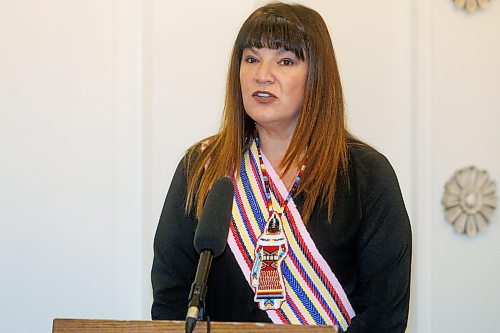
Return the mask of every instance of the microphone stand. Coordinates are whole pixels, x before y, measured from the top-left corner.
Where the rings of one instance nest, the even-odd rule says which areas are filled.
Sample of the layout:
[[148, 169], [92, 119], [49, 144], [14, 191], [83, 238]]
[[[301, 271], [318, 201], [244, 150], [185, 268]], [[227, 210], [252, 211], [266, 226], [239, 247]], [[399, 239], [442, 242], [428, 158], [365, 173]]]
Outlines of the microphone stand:
[[200, 309], [202, 315], [205, 302], [205, 298], [207, 290], [207, 280], [213, 256], [212, 252], [208, 250], [205, 250], [201, 252], [194, 282], [192, 284], [189, 296], [189, 300], [188, 309], [186, 317], [185, 333], [192, 333], [200, 316]]

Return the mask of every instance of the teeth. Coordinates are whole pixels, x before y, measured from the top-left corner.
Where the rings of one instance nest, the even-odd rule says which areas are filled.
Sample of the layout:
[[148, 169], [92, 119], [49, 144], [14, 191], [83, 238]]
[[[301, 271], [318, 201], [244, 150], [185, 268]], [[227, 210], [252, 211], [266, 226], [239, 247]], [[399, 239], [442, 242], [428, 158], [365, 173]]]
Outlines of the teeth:
[[267, 98], [271, 96], [272, 95], [265, 93], [259, 93], [256, 95], [260, 97]]

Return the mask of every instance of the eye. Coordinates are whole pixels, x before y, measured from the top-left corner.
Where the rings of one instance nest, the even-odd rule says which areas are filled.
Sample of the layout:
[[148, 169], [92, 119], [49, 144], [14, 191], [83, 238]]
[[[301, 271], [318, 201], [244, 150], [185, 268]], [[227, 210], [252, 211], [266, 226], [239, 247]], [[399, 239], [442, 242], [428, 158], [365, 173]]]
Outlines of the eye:
[[258, 59], [255, 57], [250, 55], [243, 57], [243, 61], [250, 64], [258, 62]]
[[293, 60], [288, 58], [283, 58], [285, 59], [281, 59], [278, 63], [281, 65], [286, 66], [290, 66], [294, 64], [294, 61]]

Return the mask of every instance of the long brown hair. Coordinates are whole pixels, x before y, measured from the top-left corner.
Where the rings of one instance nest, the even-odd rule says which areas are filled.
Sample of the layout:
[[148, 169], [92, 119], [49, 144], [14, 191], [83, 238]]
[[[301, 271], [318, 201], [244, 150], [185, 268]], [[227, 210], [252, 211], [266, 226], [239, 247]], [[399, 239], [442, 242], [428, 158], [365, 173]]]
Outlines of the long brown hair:
[[[284, 49], [292, 52], [301, 60], [308, 59], [308, 72], [303, 105], [300, 112], [300, 116], [289, 146], [280, 167], [285, 172], [291, 167], [299, 164], [301, 156], [306, 155], [308, 165], [297, 190], [297, 194], [304, 193], [305, 199], [302, 214], [303, 221], [307, 224], [317, 200], [328, 207], [328, 215], [331, 219], [335, 198], [335, 191], [339, 176], [347, 171], [347, 132], [344, 121], [344, 105], [341, 83], [330, 35], [323, 19], [315, 10], [297, 4], [271, 3], [254, 11], [243, 24], [234, 44], [229, 66], [223, 117], [218, 134], [197, 143], [189, 149], [187, 158], [188, 182], [186, 212], [191, 212], [194, 207], [196, 216], [200, 216], [204, 201], [212, 185], [217, 178], [228, 175], [239, 174], [240, 162], [244, 153], [252, 141], [255, 128], [254, 122], [245, 112], [242, 99], [239, 73], [243, 49], [248, 48], [261, 48]], [[208, 140], [208, 145], [202, 144]]]

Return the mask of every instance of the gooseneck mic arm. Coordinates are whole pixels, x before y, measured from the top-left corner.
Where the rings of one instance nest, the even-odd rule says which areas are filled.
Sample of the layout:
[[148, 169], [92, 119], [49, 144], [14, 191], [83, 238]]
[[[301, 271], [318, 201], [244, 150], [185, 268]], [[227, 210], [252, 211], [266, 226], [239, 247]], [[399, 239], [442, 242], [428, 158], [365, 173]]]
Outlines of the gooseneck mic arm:
[[202, 213], [195, 232], [194, 241], [194, 246], [200, 256], [194, 282], [193, 282], [189, 296], [188, 307], [186, 318], [186, 333], [192, 333], [200, 316], [200, 311], [205, 307], [205, 298], [207, 291], [207, 284], [208, 276], [211, 264], [213, 258], [221, 255], [226, 247], [233, 203], [234, 187], [230, 179], [226, 177], [221, 177], [215, 181], [206, 198]]
[[191, 286], [191, 290], [189, 296], [189, 301], [187, 314], [186, 319], [186, 332], [189, 333], [193, 331], [200, 314], [200, 309], [204, 308], [205, 297], [207, 290], [207, 283], [208, 275], [210, 268], [213, 256], [211, 252], [207, 250], [201, 252], [196, 274], [195, 279]]

